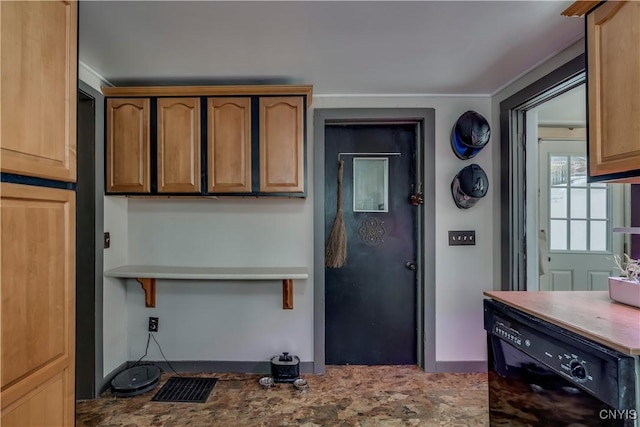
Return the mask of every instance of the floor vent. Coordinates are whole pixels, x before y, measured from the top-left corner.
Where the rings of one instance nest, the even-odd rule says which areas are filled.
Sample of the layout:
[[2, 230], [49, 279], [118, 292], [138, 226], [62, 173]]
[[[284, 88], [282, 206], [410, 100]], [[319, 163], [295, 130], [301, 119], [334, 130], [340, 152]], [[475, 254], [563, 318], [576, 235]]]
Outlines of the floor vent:
[[159, 402], [178, 402], [205, 403], [208, 397], [218, 380], [217, 378], [178, 377], [170, 377], [167, 381], [155, 395], [151, 400]]

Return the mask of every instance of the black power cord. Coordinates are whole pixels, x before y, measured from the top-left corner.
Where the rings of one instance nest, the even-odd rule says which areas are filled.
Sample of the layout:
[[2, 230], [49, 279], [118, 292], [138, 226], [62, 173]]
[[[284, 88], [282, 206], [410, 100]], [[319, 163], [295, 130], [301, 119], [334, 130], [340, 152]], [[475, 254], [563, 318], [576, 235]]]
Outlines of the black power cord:
[[144, 353], [137, 361], [129, 367], [133, 367], [147, 364], [150, 365], [155, 365], [151, 362], [145, 363], [140, 363], [148, 354], [149, 345], [152, 338], [156, 344], [163, 358], [169, 367], [177, 376], [181, 376], [175, 369], [167, 359], [163, 352], [163, 351], [159, 343], [155, 337], [153, 333], [149, 332], [148, 335]]
[[[154, 340], [162, 356], [167, 364], [170, 368], [177, 376], [181, 376], [174, 368], [165, 356], [159, 343], [153, 334], [149, 333], [150, 337]], [[148, 347], [148, 343], [147, 341], [147, 345]]]
[[140, 365], [141, 360], [147, 356], [149, 345], [151, 337], [151, 333], [148, 333], [147, 341], [145, 349], [144, 355], [139, 358], [132, 366], [133, 367]]

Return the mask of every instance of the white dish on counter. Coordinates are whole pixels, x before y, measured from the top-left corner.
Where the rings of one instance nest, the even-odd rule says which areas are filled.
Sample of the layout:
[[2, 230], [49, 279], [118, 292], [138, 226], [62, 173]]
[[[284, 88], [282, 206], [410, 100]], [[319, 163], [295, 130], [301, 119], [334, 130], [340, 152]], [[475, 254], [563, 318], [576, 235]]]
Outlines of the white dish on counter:
[[608, 283], [609, 291], [609, 295], [612, 300], [636, 307], [640, 308], [640, 282], [626, 280], [621, 277], [609, 277]]

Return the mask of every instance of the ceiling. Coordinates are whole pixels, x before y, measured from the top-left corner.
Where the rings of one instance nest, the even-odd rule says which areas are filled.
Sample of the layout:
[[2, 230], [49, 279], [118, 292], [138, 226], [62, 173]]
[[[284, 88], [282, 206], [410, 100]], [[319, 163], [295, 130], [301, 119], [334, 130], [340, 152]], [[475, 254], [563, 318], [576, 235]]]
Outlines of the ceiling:
[[315, 94], [490, 95], [542, 62], [583, 37], [584, 18], [570, 18], [559, 15], [572, 1], [354, 1], [298, 1], [281, 2], [265, 1], [202, 1], [198, 2], [182, 1], [82, 1], [80, 5], [79, 60], [116, 86], [152, 84], [223, 84], [268, 83], [313, 84]]

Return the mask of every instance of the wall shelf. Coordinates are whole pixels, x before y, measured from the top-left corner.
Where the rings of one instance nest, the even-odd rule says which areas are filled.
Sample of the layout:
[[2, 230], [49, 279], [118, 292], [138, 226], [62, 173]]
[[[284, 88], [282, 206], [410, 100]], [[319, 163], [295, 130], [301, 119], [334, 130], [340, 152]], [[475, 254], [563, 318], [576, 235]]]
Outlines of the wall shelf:
[[183, 280], [241, 280], [245, 281], [250, 280], [266, 281], [277, 280], [282, 280], [283, 309], [293, 309], [293, 279], [307, 279], [309, 275], [307, 267], [195, 267], [173, 266], [139, 265], [124, 265], [104, 272], [104, 276], [127, 279], [132, 278], [137, 280], [141, 285], [145, 293], [145, 307], [155, 307], [156, 279]]

